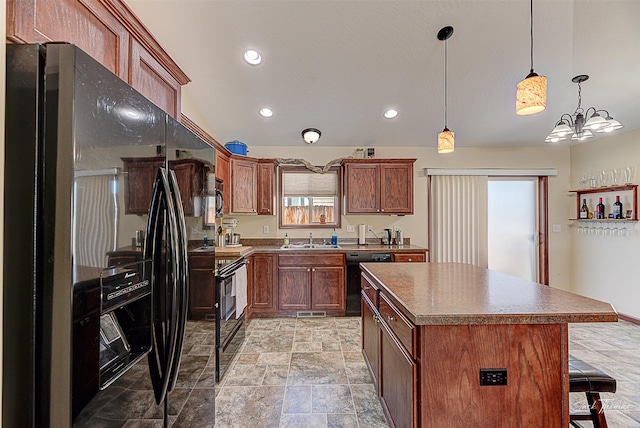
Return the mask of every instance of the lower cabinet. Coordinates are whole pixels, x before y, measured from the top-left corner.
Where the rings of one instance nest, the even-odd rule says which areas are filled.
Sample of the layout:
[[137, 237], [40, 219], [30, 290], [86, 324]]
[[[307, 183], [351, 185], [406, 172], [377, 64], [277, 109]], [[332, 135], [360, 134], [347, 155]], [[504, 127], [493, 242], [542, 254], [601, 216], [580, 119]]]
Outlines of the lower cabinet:
[[343, 254], [324, 254], [312, 255], [278, 255], [278, 301], [277, 308], [281, 311], [300, 311], [311, 310], [324, 311], [332, 315], [344, 315], [346, 305], [345, 282], [345, 263]]
[[215, 259], [214, 255], [193, 255], [189, 257], [189, 317], [193, 319], [206, 319], [215, 317], [215, 277], [214, 273], [215, 265]]
[[[378, 307], [370, 299], [371, 289], [365, 289], [371, 285], [363, 277], [362, 284], [362, 352], [389, 423], [393, 427], [418, 427], [417, 394], [418, 376], [418, 367], [416, 362], [381, 314]], [[381, 293], [381, 301], [386, 301]], [[393, 316], [388, 322], [394, 322]]]
[[249, 294], [249, 305], [253, 314], [264, 312], [273, 312], [276, 308], [275, 280], [276, 262], [276, 256], [269, 254], [253, 254], [250, 259], [252, 266], [250, 270], [252, 279]]

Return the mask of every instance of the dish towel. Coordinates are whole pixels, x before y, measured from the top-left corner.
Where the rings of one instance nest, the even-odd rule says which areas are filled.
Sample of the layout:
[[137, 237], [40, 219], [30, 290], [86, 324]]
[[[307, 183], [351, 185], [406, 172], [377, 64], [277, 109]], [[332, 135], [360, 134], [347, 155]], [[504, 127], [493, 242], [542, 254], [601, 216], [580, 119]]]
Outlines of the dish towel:
[[247, 272], [246, 265], [243, 265], [235, 272], [232, 278], [232, 287], [235, 293], [236, 301], [236, 320], [242, 315], [243, 311], [247, 304]]

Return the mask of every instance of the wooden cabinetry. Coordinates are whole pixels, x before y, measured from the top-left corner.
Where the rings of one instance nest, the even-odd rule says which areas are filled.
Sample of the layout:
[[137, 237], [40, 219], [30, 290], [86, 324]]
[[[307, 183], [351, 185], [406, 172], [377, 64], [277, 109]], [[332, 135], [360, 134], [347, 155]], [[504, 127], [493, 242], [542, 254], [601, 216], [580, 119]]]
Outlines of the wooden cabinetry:
[[215, 159], [215, 176], [223, 181], [223, 214], [230, 214], [231, 189], [230, 176], [230, 157], [222, 150], [216, 150]]
[[[638, 204], [638, 185], [632, 184], [628, 184], [629, 185], [614, 186], [598, 188], [593, 188], [578, 190], [571, 190], [570, 192], [575, 193], [576, 197], [576, 216], [573, 220], [586, 220], [588, 219], [580, 219], [580, 212], [583, 196], [587, 194], [606, 193], [616, 192], [617, 193], [623, 192], [630, 196], [632, 203], [631, 208], [626, 205], [624, 205], [622, 215], [626, 217], [626, 210], [631, 209], [632, 210], [632, 214], [630, 218], [616, 219], [611, 219], [607, 218], [603, 219], [598, 219], [598, 221], [638, 221], [638, 214], [637, 210]], [[605, 218], [607, 215], [607, 208], [605, 208]], [[589, 208], [591, 213], [593, 206]], [[596, 220], [595, 218], [589, 220]]]
[[257, 162], [254, 160], [232, 156], [230, 161], [231, 179], [231, 214], [257, 214]]
[[324, 311], [332, 315], [344, 315], [346, 305], [345, 284], [345, 269], [344, 254], [338, 254], [296, 255], [278, 255], [278, 310], [283, 311], [298, 311], [311, 310]]
[[276, 215], [275, 204], [275, 162], [269, 159], [260, 159], [257, 166], [258, 167], [257, 176], [257, 211], [258, 215]]
[[422, 252], [403, 252], [399, 253], [392, 253], [392, 262], [426, 262], [426, 253]]
[[229, 167], [230, 173], [230, 214], [251, 215], [275, 215], [275, 162], [271, 159], [259, 159], [244, 157], [237, 155], [231, 155]]
[[[418, 353], [417, 335], [415, 326], [404, 317], [396, 307], [366, 278], [361, 277], [362, 294], [362, 336], [363, 356], [368, 367], [385, 413], [392, 427], [418, 427], [417, 391], [418, 377], [416, 357]], [[379, 294], [379, 304], [375, 304], [370, 298]]]
[[63, 41], [75, 44], [176, 119], [180, 119], [180, 100], [181, 86], [191, 81], [168, 55], [156, 40], [122, 0], [7, 0], [7, 41], [13, 43], [43, 43], [53, 41]]
[[252, 287], [249, 287], [249, 305], [252, 313], [268, 312], [276, 310], [276, 296], [275, 291], [276, 269], [276, 256], [271, 254], [254, 254], [250, 260], [253, 266], [252, 275], [253, 276]]
[[[125, 214], [147, 214], [152, 196], [154, 182], [157, 174], [157, 170], [165, 164], [165, 157], [151, 157], [149, 158], [123, 158], [125, 177]], [[202, 161], [195, 159], [179, 159], [169, 161], [169, 168], [175, 172], [181, 196], [185, 216], [198, 216], [202, 213], [196, 213], [193, 200], [195, 196], [200, 196], [203, 190], [205, 169]]]
[[215, 277], [214, 273], [215, 265], [215, 256], [211, 254], [209, 255], [191, 255], [189, 258], [189, 317], [195, 319], [213, 319], [215, 316]]
[[344, 179], [345, 214], [413, 214], [413, 165], [416, 159], [385, 159], [381, 160], [361, 159], [343, 159]]

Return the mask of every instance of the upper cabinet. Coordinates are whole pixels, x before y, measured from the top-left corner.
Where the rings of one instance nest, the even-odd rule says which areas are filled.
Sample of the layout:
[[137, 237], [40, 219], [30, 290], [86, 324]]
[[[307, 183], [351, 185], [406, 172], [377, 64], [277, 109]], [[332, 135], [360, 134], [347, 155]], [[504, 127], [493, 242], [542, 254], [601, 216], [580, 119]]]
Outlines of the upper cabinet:
[[[152, 157], [150, 158], [123, 158], [125, 177], [125, 214], [147, 214], [152, 196], [153, 186], [158, 168], [165, 165], [165, 157]], [[183, 208], [185, 216], [198, 216], [202, 213], [195, 212], [196, 208], [194, 201], [196, 197], [201, 197], [204, 190], [205, 176], [208, 170], [206, 163], [197, 159], [179, 159], [169, 161], [169, 168], [174, 171], [181, 196]]]
[[344, 159], [343, 163], [344, 173], [344, 182], [345, 214], [392, 214], [396, 215], [413, 214], [413, 165], [416, 159]]
[[180, 100], [181, 86], [191, 81], [168, 55], [155, 39], [122, 0], [7, 0], [7, 41], [11, 43], [44, 43], [54, 41], [63, 41], [75, 44], [176, 119], [180, 120]]
[[[230, 209], [229, 213], [235, 215], [274, 215], [275, 185], [275, 162], [271, 159], [258, 159], [236, 155], [231, 155], [229, 164], [230, 176]], [[216, 174], [218, 174], [218, 168], [216, 164]], [[225, 193], [225, 200], [228, 198]]]
[[222, 180], [223, 190], [223, 214], [229, 214], [230, 212], [231, 191], [230, 176], [230, 157], [222, 150], [216, 150], [215, 161], [215, 173], [216, 177]]

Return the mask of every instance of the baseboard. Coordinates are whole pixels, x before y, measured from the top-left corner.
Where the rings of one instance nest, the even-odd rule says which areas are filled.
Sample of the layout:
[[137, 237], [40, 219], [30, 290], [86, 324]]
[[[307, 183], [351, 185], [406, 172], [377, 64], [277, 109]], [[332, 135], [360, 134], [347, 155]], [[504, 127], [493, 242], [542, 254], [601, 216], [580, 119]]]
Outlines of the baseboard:
[[618, 318], [625, 321], [635, 324], [640, 325], [640, 318], [638, 318], [627, 315], [620, 313], [618, 313]]

